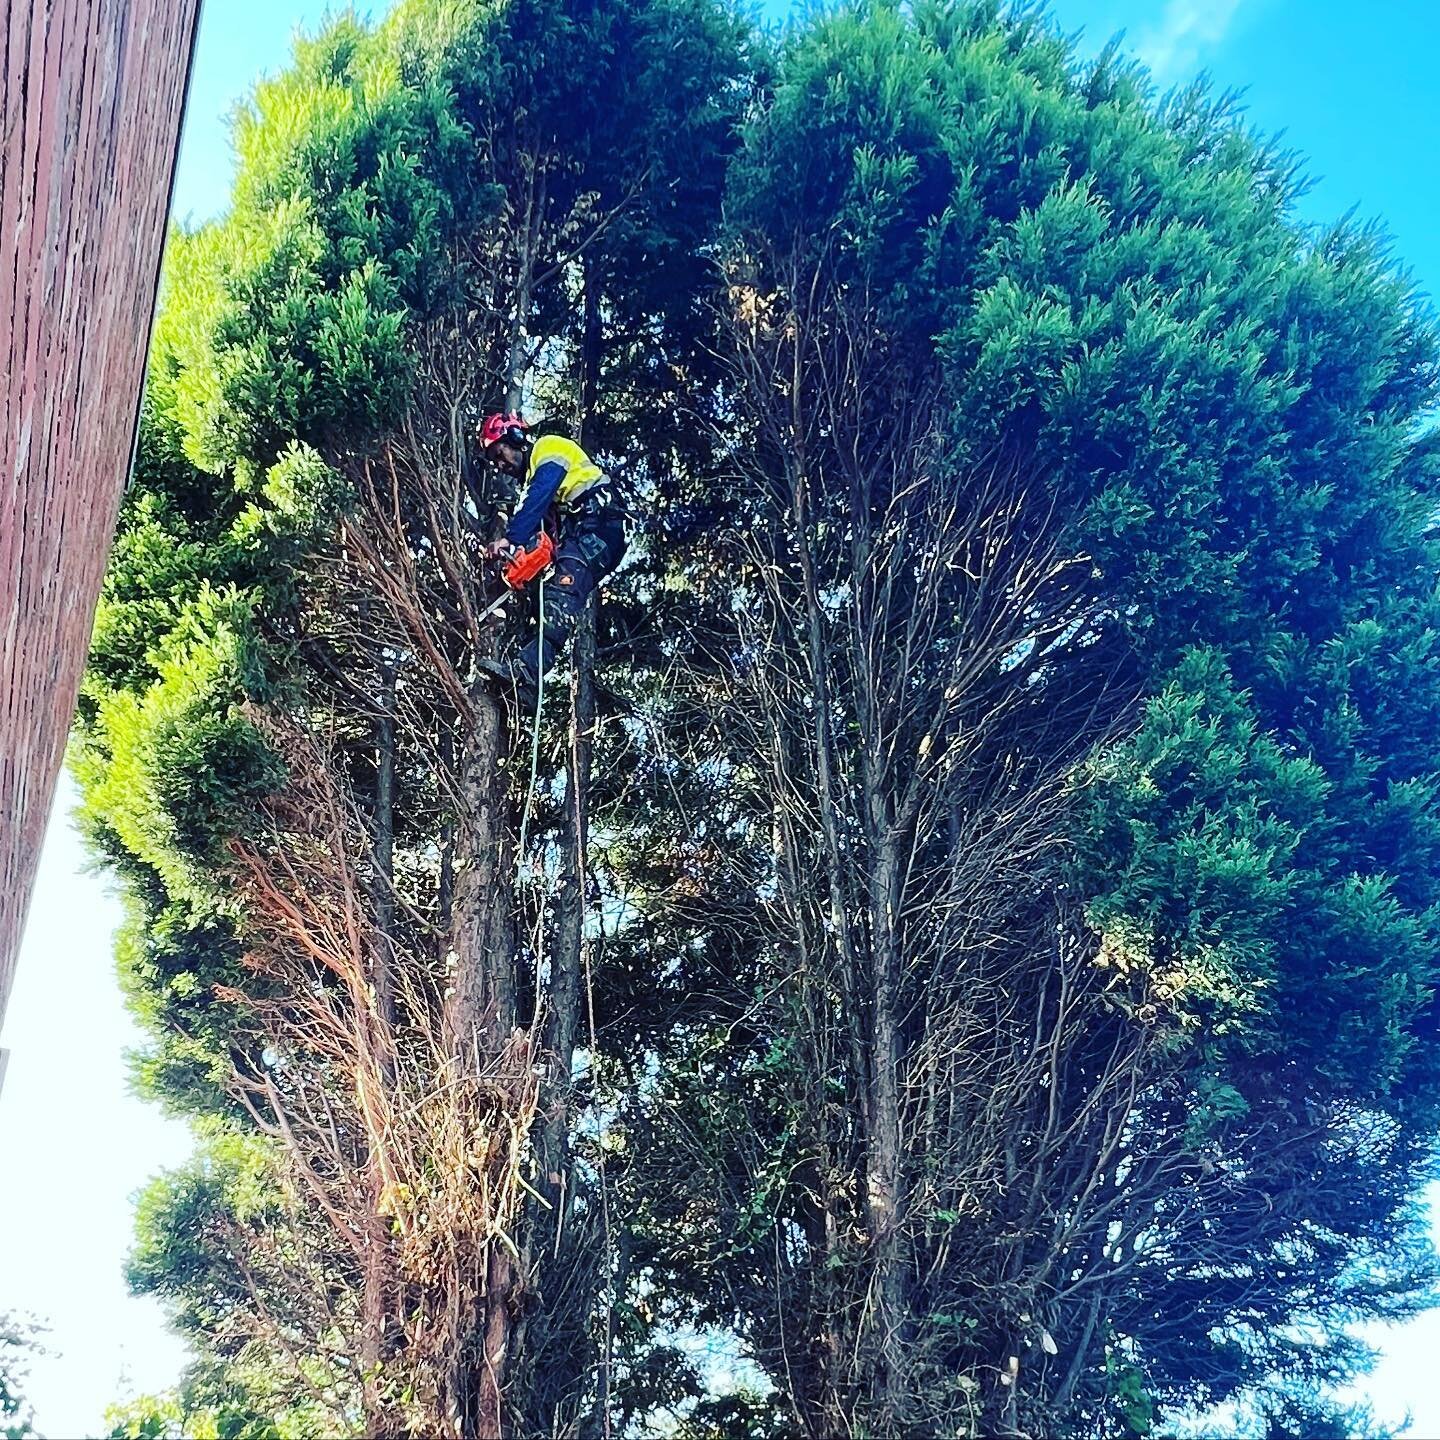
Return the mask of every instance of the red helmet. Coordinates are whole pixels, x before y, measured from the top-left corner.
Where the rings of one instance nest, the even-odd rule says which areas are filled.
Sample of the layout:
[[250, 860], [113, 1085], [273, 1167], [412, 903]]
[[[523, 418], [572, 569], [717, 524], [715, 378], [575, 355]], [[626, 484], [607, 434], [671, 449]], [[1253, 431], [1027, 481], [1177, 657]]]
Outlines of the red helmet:
[[496, 413], [487, 416], [480, 429], [481, 447], [486, 449], [495, 444], [503, 442], [519, 446], [528, 443], [527, 426], [518, 412]]

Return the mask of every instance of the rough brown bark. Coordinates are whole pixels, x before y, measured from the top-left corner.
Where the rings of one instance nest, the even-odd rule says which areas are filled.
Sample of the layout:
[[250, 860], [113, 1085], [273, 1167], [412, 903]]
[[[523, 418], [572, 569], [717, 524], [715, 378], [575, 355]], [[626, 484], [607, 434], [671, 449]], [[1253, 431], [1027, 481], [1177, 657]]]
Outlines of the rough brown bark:
[[511, 799], [505, 760], [509, 752], [509, 735], [503, 712], [488, 685], [478, 683], [474, 690], [471, 728], [461, 747], [458, 766], [459, 813], [455, 822], [453, 899], [447, 961], [450, 980], [446, 1027], [457, 1059], [478, 1062], [497, 1052], [517, 1022], [514, 972], [515, 924], [511, 886], [515, 857], [509, 823]]
[[[453, 900], [448, 961], [451, 981], [446, 1020], [449, 1042], [459, 1067], [479, 1075], [500, 1055], [517, 1022], [514, 965], [516, 933], [512, 883], [515, 861], [510, 821], [512, 804], [508, 773], [502, 762], [509, 752], [509, 732], [502, 710], [487, 686], [475, 687], [470, 730], [461, 748], [458, 778], [459, 813], [456, 820]], [[466, 1405], [473, 1418], [473, 1433], [485, 1440], [498, 1440], [505, 1432], [505, 1383], [521, 1277], [511, 1253], [492, 1238], [483, 1259], [483, 1289], [477, 1323], [481, 1352], [471, 1380], [475, 1390]]]
[[393, 1351], [394, 1329], [392, 1322], [397, 1291], [389, 1236], [380, 1201], [385, 1183], [383, 1172], [372, 1156], [369, 1172], [369, 1186], [372, 1199], [363, 1237], [361, 1339], [361, 1392], [367, 1436], [380, 1440], [393, 1440], [405, 1434], [405, 1427], [397, 1413], [385, 1372]]

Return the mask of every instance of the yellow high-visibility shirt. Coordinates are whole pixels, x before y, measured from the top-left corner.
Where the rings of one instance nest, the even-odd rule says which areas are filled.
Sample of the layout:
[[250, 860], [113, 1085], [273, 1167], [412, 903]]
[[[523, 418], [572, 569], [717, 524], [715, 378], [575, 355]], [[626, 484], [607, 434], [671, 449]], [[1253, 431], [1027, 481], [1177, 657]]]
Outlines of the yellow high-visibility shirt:
[[565, 468], [554, 497], [562, 505], [566, 505], [607, 476], [575, 442], [556, 435], [546, 435], [536, 441], [530, 457], [528, 479], [533, 484], [541, 467], [554, 462]]
[[587, 492], [608, 479], [606, 473], [592, 461], [579, 445], [558, 435], [545, 435], [536, 440], [531, 451], [527, 472], [527, 488], [525, 496], [507, 528], [506, 537], [513, 544], [527, 548], [533, 541], [552, 502], [565, 509]]

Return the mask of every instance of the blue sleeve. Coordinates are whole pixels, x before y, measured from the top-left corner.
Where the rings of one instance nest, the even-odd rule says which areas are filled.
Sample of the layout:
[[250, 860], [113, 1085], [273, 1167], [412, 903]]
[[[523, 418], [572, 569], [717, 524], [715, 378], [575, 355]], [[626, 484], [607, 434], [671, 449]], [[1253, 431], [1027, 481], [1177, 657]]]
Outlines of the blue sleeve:
[[567, 471], [566, 466], [557, 461], [546, 461], [536, 469], [520, 508], [516, 511], [506, 530], [506, 539], [512, 544], [528, 548], [537, 536], [546, 512], [549, 508]]

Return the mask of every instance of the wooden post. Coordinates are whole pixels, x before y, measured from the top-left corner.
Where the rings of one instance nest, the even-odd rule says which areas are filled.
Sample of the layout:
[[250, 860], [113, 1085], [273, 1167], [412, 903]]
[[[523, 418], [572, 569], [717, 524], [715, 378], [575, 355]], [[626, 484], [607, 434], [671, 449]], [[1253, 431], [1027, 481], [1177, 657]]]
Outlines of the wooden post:
[[83, 668], [104, 566], [130, 462], [199, 0], [11, 0], [5, 11], [0, 59], [0, 569], [0, 1019], [8, 997], [23, 923]]

